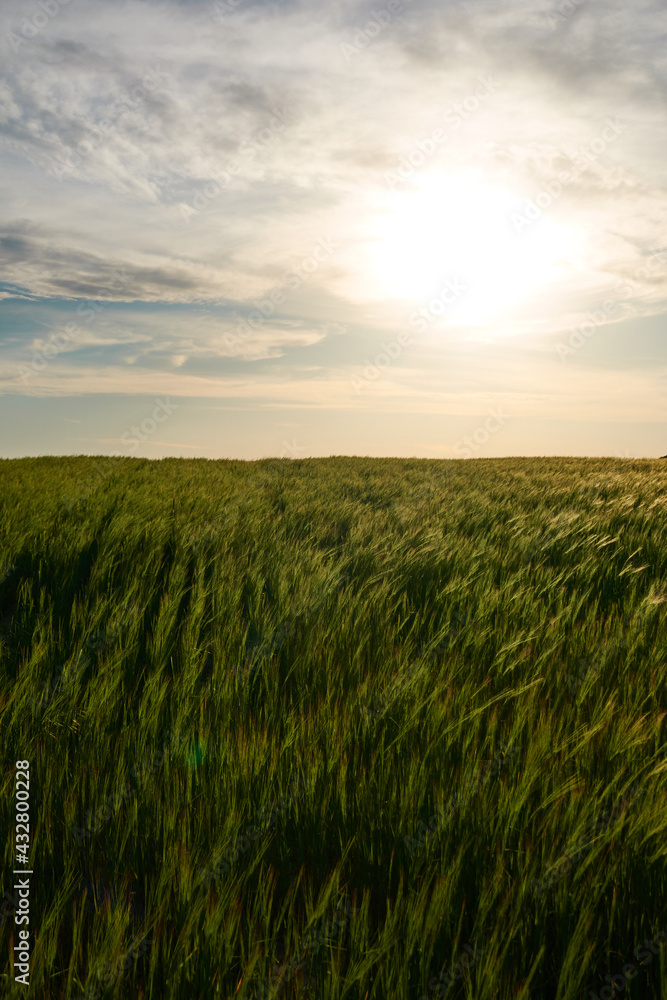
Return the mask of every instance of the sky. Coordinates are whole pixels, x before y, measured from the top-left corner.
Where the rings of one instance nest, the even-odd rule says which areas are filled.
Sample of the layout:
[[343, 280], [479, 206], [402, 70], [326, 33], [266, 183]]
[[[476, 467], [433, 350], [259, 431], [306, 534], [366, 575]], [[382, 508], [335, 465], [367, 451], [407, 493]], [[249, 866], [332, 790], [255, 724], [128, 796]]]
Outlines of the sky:
[[667, 454], [667, 177], [667, 10], [653, 0], [507, 0], [262, 2], [258, 0], [0, 0], [0, 457], [82, 454], [254, 459], [346, 455], [464, 458], [546, 455], [658, 457]]

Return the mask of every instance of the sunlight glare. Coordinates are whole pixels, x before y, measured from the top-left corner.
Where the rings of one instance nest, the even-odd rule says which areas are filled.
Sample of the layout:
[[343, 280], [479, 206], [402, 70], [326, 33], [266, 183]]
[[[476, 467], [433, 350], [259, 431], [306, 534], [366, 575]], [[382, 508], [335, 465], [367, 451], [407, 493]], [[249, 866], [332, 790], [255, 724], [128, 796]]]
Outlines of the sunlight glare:
[[465, 324], [485, 321], [517, 304], [560, 276], [576, 244], [576, 236], [571, 229], [551, 222], [545, 214], [518, 232], [511, 216], [521, 210], [515, 195], [468, 175], [432, 176], [421, 177], [411, 192], [394, 192], [379, 219], [374, 234], [373, 272], [385, 296], [424, 301], [435, 294], [448, 279], [458, 281], [462, 291], [448, 309], [447, 316], [454, 322]]

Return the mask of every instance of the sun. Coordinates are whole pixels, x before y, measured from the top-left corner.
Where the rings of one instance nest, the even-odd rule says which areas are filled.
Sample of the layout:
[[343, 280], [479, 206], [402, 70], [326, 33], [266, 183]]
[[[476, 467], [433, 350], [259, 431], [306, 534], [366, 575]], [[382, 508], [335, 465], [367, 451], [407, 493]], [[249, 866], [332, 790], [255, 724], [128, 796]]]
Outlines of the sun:
[[575, 247], [576, 236], [571, 229], [554, 223], [544, 215], [522, 227], [515, 222], [522, 205], [515, 195], [469, 174], [431, 175], [419, 179], [408, 192], [393, 192], [384, 201], [373, 228], [370, 258], [374, 281], [385, 296], [426, 302], [446, 287], [447, 317], [457, 324], [480, 323], [507, 312], [557, 278]]

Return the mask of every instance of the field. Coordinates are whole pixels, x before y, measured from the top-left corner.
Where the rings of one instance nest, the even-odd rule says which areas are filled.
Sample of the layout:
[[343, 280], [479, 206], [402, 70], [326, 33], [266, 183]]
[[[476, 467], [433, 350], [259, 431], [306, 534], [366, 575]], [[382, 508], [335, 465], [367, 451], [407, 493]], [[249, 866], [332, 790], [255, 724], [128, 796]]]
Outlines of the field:
[[[644, 998], [667, 998], [667, 461], [601, 459], [515, 459], [456, 461], [344, 458], [261, 462], [73, 458], [0, 460], [0, 738], [5, 766], [1, 812], [5, 837], [0, 910], [1, 953], [7, 958], [16, 944], [15, 761], [29, 761], [30, 774], [30, 995], [45, 998], [126, 997], [162, 1000], [293, 998], [367, 1000]], [[1, 995], [25, 995], [7, 963]]]

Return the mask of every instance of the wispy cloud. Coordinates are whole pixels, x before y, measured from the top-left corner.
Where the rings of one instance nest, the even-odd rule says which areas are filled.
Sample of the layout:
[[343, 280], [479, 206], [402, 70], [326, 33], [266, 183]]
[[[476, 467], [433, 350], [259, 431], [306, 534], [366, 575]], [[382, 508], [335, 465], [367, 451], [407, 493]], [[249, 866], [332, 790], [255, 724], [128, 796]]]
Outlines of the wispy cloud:
[[[602, 12], [587, 0], [562, 10], [553, 0], [505, 4], [452, 2], [433, 9], [423, 0], [396, 2], [387, 16], [356, 0], [313, 3], [207, 2], [50, 3], [53, 14], [10, 0], [3, 20], [5, 59], [0, 85], [0, 159], [5, 185], [0, 200], [0, 394], [161, 393], [254, 399], [256, 405], [326, 406], [332, 409], [407, 406], [430, 414], [455, 405], [464, 416], [493, 382], [494, 402], [516, 397], [516, 378], [535, 386], [511, 413], [536, 413], [606, 420], [618, 405], [626, 420], [656, 420], [664, 403], [665, 347], [658, 339], [631, 373], [619, 338], [667, 311], [667, 268], [648, 267], [664, 242], [665, 183], [662, 147], [667, 60], [662, 43], [667, 12], [652, 0], [630, 9], [616, 0]], [[451, 261], [466, 267], [470, 291], [450, 314], [437, 316], [383, 376], [352, 400], [350, 380], [431, 303], [453, 273]], [[564, 365], [554, 349], [613, 298], [627, 306], [601, 318], [594, 338]], [[75, 323], [76, 335], [47, 364], [17, 383], [17, 369], [34, 365], [57, 328]], [[521, 341], [492, 379], [479, 355], [478, 346]], [[311, 258], [319, 241], [332, 238], [337, 248], [292, 286], [285, 280]], [[239, 326], [272, 294], [276, 307], [239, 338]], [[453, 389], [445, 373], [467, 368], [464, 393]], [[401, 184], [386, 182], [401, 168]], [[494, 81], [480, 98], [481, 81]]]

